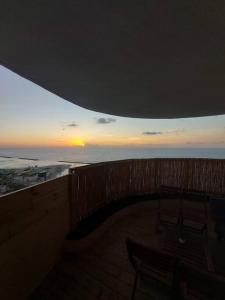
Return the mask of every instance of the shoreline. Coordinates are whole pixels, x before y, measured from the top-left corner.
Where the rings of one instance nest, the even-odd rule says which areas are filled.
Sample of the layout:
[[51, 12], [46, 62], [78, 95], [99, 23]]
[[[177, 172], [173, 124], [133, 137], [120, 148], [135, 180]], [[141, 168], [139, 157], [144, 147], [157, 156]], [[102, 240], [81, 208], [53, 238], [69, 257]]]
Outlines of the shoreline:
[[14, 191], [34, 185], [39, 184], [45, 181], [57, 178], [62, 176], [68, 174], [71, 165], [67, 164], [51, 164], [43, 166], [39, 166], [15, 167], [5, 168], [0, 166], [0, 196], [7, 194]]
[[[37, 158], [30, 158], [22, 157], [8, 156], [0, 155], [0, 158], [16, 159], [24, 160], [33, 161], [44, 161], [46, 160], [42, 160]], [[72, 161], [64, 160], [55, 161], [58, 163], [65, 163], [72, 164], [70, 163], [85, 164], [90, 164], [90, 162], [86, 162]]]

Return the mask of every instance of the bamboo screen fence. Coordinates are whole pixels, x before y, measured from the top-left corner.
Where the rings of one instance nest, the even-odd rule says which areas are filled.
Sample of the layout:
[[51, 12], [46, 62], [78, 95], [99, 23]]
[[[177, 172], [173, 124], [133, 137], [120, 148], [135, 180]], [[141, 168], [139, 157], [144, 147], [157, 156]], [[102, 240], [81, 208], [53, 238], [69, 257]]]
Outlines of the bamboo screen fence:
[[211, 194], [225, 194], [225, 160], [209, 159], [168, 159], [139, 159], [118, 161], [95, 164], [77, 168], [71, 169], [71, 193], [72, 216], [73, 224], [84, 217], [92, 213], [99, 208], [107, 204], [125, 197], [158, 193], [160, 185], [174, 186], [188, 190], [193, 190], [202, 191]]

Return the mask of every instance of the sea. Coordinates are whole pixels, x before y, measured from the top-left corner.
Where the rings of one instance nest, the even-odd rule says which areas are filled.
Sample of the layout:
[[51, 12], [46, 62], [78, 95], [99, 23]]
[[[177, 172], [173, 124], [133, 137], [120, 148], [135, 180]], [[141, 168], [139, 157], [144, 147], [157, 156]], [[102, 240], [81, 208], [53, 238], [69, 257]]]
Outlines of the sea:
[[225, 159], [225, 148], [170, 148], [159, 148], [135, 146], [131, 147], [120, 147], [112, 146], [114, 147], [104, 146], [86, 146], [84, 147], [67, 147], [23, 148], [0, 148], [0, 169], [7, 168], [21, 168], [31, 166], [42, 166], [60, 164], [67, 164], [73, 167], [105, 161], [111, 161], [124, 159], [139, 158], [210, 158]]

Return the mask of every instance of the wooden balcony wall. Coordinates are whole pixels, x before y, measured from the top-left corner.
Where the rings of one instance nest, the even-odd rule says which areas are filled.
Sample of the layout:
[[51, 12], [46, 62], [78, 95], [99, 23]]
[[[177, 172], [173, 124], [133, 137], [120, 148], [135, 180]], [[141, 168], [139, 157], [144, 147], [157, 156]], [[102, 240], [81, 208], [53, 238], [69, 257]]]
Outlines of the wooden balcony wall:
[[26, 299], [32, 290], [37, 286], [59, 258], [65, 236], [68, 233], [70, 225], [69, 220], [69, 208], [68, 183], [69, 175], [57, 179], [1, 197], [0, 198], [0, 295], [0, 299], [9, 300], [19, 299], [21, 300]]
[[57, 179], [4, 196], [0, 198], [0, 299], [8, 300], [25, 299], [29, 294], [39, 283], [59, 258], [64, 240], [71, 227], [76, 225], [79, 220], [85, 217], [104, 205], [128, 196], [150, 194], [157, 193], [161, 184], [197, 190], [215, 194], [225, 194], [225, 160], [197, 159], [142, 159], [140, 160], [128, 160], [102, 163], [71, 169], [71, 174]]
[[75, 226], [77, 221], [91, 214], [99, 208], [107, 204], [125, 197], [148, 194], [153, 194], [158, 192], [160, 185], [166, 185], [180, 187], [189, 190], [205, 191], [209, 194], [225, 194], [225, 160], [213, 159], [136, 159], [134, 160], [125, 160], [113, 162], [107, 162], [71, 169], [72, 203], [72, 222]]

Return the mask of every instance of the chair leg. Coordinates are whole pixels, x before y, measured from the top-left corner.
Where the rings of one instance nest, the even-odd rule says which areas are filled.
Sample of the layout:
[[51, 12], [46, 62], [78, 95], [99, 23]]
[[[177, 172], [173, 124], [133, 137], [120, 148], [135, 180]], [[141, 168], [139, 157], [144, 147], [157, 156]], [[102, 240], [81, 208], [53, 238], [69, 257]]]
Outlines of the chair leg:
[[135, 278], [132, 292], [131, 300], [134, 300], [136, 290], [138, 278], [138, 274], [136, 271]]
[[157, 218], [156, 222], [155, 229], [156, 234], [161, 234], [163, 230], [162, 231], [161, 218], [159, 211], [157, 214]]
[[203, 234], [205, 241], [208, 241], [208, 228], [207, 224], [204, 224], [204, 225], [201, 231], [201, 234]]
[[184, 221], [182, 216], [179, 221], [178, 227], [179, 237], [179, 238], [184, 239], [183, 232], [183, 226], [184, 228], [183, 223]]

